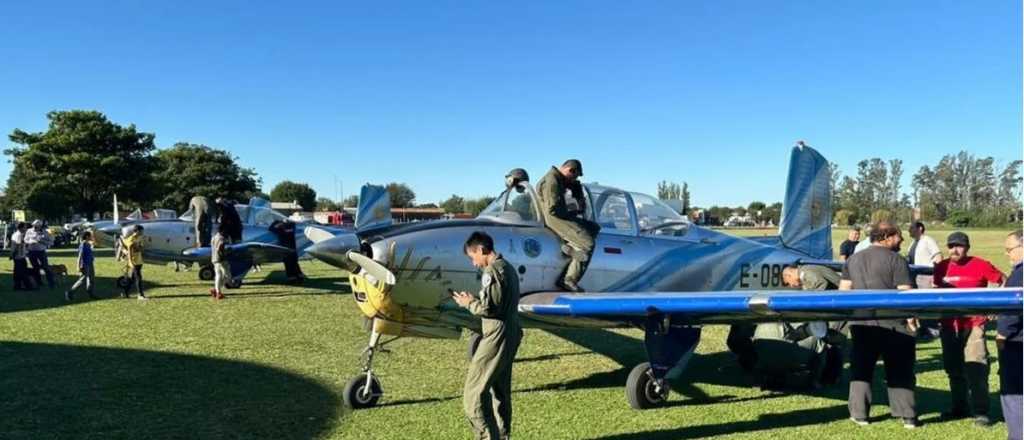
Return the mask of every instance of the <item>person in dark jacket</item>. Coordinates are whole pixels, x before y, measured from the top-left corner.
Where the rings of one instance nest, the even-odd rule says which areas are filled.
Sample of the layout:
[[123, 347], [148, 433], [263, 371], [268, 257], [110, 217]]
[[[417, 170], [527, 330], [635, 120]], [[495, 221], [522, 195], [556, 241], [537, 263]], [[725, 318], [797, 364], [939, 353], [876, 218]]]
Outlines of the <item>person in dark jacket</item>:
[[305, 277], [298, 263], [298, 259], [296, 249], [295, 233], [296, 229], [294, 223], [288, 220], [276, 220], [269, 226], [269, 230], [277, 236], [279, 245], [287, 248], [292, 249], [292, 253], [285, 257], [283, 261], [289, 281], [302, 281]]
[[[1008, 430], [1008, 439], [1013, 440], [1021, 440], [1024, 421], [1022, 414], [1022, 390], [1024, 382], [1024, 358], [1022, 348], [1022, 314], [1018, 309], [1018, 313], [1002, 314], [998, 316], [996, 343], [998, 349], [1001, 405]], [[1010, 234], [1005, 241], [1005, 251], [1010, 259], [1013, 269], [1004, 285], [1008, 287], [1022, 287], [1022, 262], [1024, 262], [1024, 249], [1022, 249], [1022, 231], [1018, 229]]]
[[217, 207], [219, 212], [219, 218], [220, 230], [224, 230], [233, 245], [242, 241], [242, 223], [233, 201], [221, 197], [216, 200]]

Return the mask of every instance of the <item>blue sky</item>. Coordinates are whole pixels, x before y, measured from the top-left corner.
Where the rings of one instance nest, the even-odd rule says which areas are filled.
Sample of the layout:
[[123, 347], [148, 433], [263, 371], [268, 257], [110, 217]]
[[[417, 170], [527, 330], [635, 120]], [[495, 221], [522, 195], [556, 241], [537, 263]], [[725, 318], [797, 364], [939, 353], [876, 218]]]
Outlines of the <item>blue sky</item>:
[[[1021, 2], [749, 1], [688, 2], [375, 2], [369, 3], [195, 2], [11, 2], [0, 19], [0, 131], [43, 130], [47, 110], [95, 108], [115, 121], [155, 133], [160, 148], [182, 140], [227, 149], [262, 176], [266, 190], [285, 178], [309, 183], [322, 195], [336, 197], [338, 180], [347, 196], [364, 183], [406, 182], [417, 192], [419, 202], [436, 202], [454, 193], [470, 197], [498, 193], [506, 170], [523, 166], [538, 180], [547, 167], [572, 156], [584, 161], [585, 179], [654, 194], [658, 180], [688, 181], [695, 205], [746, 204], [752, 200], [781, 201], [790, 146], [802, 138], [851, 174], [860, 158], [903, 158], [906, 182], [919, 167], [962, 149], [1003, 162], [1022, 158]], [[0, 176], [8, 175], [11, 165], [3, 161]]]

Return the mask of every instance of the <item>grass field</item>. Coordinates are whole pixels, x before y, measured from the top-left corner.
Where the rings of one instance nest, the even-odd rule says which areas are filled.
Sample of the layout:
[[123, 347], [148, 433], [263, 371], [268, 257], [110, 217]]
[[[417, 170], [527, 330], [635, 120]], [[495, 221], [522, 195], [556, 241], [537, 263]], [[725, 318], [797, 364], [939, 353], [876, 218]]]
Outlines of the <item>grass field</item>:
[[[60, 291], [12, 292], [9, 259], [0, 268], [0, 439], [223, 438], [311, 439], [316, 438], [376, 439], [469, 438], [469, 432], [461, 414], [461, 389], [465, 371], [465, 341], [398, 340], [375, 363], [386, 393], [379, 408], [352, 412], [341, 405], [344, 383], [360, 370], [360, 353], [367, 341], [360, 319], [340, 272], [318, 262], [303, 263], [310, 280], [301, 287], [274, 284], [284, 280], [281, 265], [273, 265], [247, 279], [247, 285], [219, 303], [205, 295], [210, 283], [197, 281], [195, 272], [174, 273], [170, 268], [146, 266], [149, 302], [117, 299], [112, 285], [118, 271], [108, 251], [101, 251], [97, 267], [101, 300], [64, 302]], [[645, 360], [639, 331], [559, 332], [528, 330], [516, 362], [514, 375], [515, 437], [526, 439], [610, 438], [617, 439], [694, 438], [717, 436], [724, 438], [1006, 438], [1004, 424], [981, 430], [966, 420], [948, 422], [936, 420], [950, 398], [937, 342], [918, 346], [918, 406], [925, 426], [910, 432], [888, 417], [883, 388], [877, 387], [872, 426], [857, 427], [846, 419], [846, 382], [817, 394], [780, 394], [753, 389], [724, 349], [725, 327], [709, 327], [684, 378], [676, 384], [668, 408], [638, 412], [627, 407], [623, 387], [629, 368]], [[975, 253], [1008, 270], [1001, 243], [1006, 231], [970, 231]], [[72, 250], [54, 250], [51, 262], [74, 266]], [[992, 362], [992, 404], [998, 418], [997, 365]], [[942, 244], [949, 230], [930, 233]], [[836, 248], [846, 231], [835, 231]]]

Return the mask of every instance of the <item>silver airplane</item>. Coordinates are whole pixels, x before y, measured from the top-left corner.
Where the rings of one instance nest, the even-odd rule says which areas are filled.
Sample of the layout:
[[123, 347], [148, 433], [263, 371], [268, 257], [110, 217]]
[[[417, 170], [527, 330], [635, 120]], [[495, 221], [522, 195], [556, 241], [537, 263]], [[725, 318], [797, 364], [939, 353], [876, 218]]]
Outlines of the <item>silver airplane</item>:
[[[176, 219], [155, 219], [149, 220], [127, 219], [96, 224], [97, 237], [102, 244], [112, 246], [124, 227], [137, 224], [144, 225], [145, 246], [142, 257], [146, 263], [165, 265], [172, 262], [189, 264], [196, 263], [200, 266], [198, 277], [206, 282], [215, 278], [210, 262], [210, 247], [196, 248], [195, 243], [193, 214], [190, 210]], [[239, 288], [244, 278], [254, 265], [280, 262], [291, 253], [291, 249], [278, 245], [278, 237], [268, 228], [273, 222], [286, 220], [285, 216], [270, 208], [269, 202], [260, 198], [251, 198], [249, 204], [236, 204], [235, 206], [243, 225], [242, 242], [227, 246], [229, 265], [232, 277], [226, 285], [232, 288]], [[322, 240], [350, 230], [336, 227], [318, 227], [315, 231], [305, 232], [306, 222], [297, 222], [295, 236], [296, 250], [300, 258], [305, 257], [305, 251], [313, 243], [308, 237]]]
[[463, 242], [473, 231], [484, 231], [494, 238], [495, 250], [518, 269], [521, 292], [519, 311], [524, 327], [554, 329], [632, 327], [642, 329], [649, 360], [632, 369], [626, 383], [627, 400], [637, 410], [665, 404], [669, 390], [667, 380], [681, 374], [699, 342], [702, 324], [824, 320], [835, 321], [916, 316], [927, 317], [1021, 309], [1021, 289], [874, 291], [804, 293], [782, 287], [782, 268], [792, 264], [817, 264], [839, 269], [841, 263], [832, 261], [830, 185], [826, 159], [809, 147], [799, 145], [793, 149], [779, 236], [752, 239], [732, 236], [695, 225], [652, 196], [594, 184], [585, 184], [586, 210], [584, 216], [602, 225], [588, 271], [580, 283], [589, 293], [573, 294], [559, 291], [555, 284], [567, 264], [559, 238], [545, 228], [535, 193], [529, 182], [515, 182], [475, 219], [391, 225], [387, 193], [379, 186], [363, 186], [354, 232], [332, 236], [306, 228], [317, 241], [306, 253], [348, 272], [355, 303], [371, 324], [363, 372], [348, 383], [343, 397], [350, 408], [374, 407], [384, 392], [373, 372], [373, 354], [392, 339], [382, 342], [382, 336], [459, 339], [462, 328], [479, 329], [480, 322], [454, 303], [448, 290], [476, 291], [481, 276], [463, 254]]

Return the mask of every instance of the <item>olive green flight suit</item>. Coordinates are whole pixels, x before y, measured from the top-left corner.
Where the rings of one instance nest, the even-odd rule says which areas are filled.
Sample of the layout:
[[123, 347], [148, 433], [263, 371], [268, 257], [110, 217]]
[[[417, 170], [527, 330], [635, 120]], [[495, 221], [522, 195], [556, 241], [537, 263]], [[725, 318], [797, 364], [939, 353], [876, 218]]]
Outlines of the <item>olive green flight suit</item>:
[[569, 254], [570, 260], [563, 279], [568, 282], [577, 283], [583, 277], [594, 249], [595, 238], [601, 227], [595, 223], [581, 219], [571, 215], [565, 201], [565, 193], [567, 189], [572, 190], [574, 197], [583, 200], [582, 186], [577, 182], [571, 188], [567, 188], [565, 179], [557, 168], [553, 167], [537, 184], [537, 191], [545, 226], [576, 250]]
[[799, 274], [803, 290], [811, 290], [815, 291], [826, 290], [837, 290], [840, 282], [840, 276], [832, 269], [824, 266], [808, 265], [799, 266]]
[[483, 269], [482, 286], [477, 298], [466, 307], [472, 314], [482, 318], [480, 342], [470, 362], [464, 388], [463, 404], [465, 413], [477, 439], [491, 439], [508, 438], [511, 432], [511, 377], [513, 362], [522, 337], [522, 331], [518, 315], [519, 287], [518, 275], [514, 267], [498, 254], [493, 263]]
[[212, 233], [212, 222], [215, 215], [212, 204], [211, 205], [205, 196], [195, 196], [190, 199], [189, 208], [193, 214], [195, 241], [196, 246], [201, 247], [209, 247], [211, 243]]
[[[753, 338], [757, 356], [757, 362], [755, 368], [759, 373], [767, 375], [766, 380], [773, 380], [775, 385], [798, 386], [809, 385], [803, 379], [816, 380], [821, 377], [826, 365], [824, 352], [828, 347], [825, 341], [812, 335], [806, 323], [783, 323], [766, 323], [757, 325]], [[830, 268], [822, 266], [804, 265], [798, 268], [802, 291], [818, 291], [838, 289], [840, 275]], [[808, 377], [802, 377], [800, 373], [808, 373]], [[837, 329], [836, 325], [829, 328]], [[800, 378], [800, 382], [793, 381]]]

